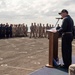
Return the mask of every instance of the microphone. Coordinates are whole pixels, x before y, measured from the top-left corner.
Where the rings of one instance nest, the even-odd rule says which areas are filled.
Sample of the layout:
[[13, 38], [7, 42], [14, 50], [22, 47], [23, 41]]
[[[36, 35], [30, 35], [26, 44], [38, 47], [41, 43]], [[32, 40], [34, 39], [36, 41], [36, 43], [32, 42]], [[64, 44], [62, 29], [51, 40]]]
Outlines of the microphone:
[[55, 18], [58, 19], [55, 25], [55, 27], [56, 27], [60, 19], [64, 19], [62, 17], [60, 18]]
[[62, 18], [55, 18], [58, 19], [64, 19]]

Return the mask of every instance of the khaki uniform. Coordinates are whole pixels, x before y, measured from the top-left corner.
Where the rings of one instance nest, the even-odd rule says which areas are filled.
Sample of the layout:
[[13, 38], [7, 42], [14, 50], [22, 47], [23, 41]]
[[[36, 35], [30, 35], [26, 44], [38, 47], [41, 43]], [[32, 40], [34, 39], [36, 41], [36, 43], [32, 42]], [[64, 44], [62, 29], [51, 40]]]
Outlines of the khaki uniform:
[[52, 25], [52, 29], [54, 26], [55, 25]]
[[12, 28], [12, 34], [14, 38], [16, 35], [16, 27], [15, 24]]
[[46, 28], [43, 24], [43, 37], [46, 37]]
[[27, 35], [28, 31], [28, 26], [26, 24], [26, 36], [28, 36], [28, 33]]
[[30, 38], [33, 37], [34, 37], [34, 27], [32, 22], [32, 25], [30, 27]]
[[37, 27], [38, 26], [34, 25], [34, 36], [36, 39], [37, 35]]
[[37, 26], [37, 37], [39, 37], [39, 23]]
[[49, 29], [51, 29], [51, 25], [50, 23]]
[[15, 37], [18, 37], [18, 25], [16, 25], [15, 28]]
[[12, 37], [14, 37], [14, 26], [12, 26]]
[[43, 37], [42, 32], [43, 34], [43, 29], [41, 24], [40, 23], [39, 30], [39, 37]]
[[21, 28], [20, 35], [21, 37], [24, 36], [23, 30], [23, 26], [21, 24]]
[[19, 23], [18, 30], [18, 37], [21, 37], [22, 33], [22, 28], [20, 24]]
[[20, 37], [20, 32], [21, 30], [20, 25], [18, 25], [17, 36]]
[[47, 31], [49, 28], [48, 23], [46, 26], [46, 37], [48, 37], [48, 32]]

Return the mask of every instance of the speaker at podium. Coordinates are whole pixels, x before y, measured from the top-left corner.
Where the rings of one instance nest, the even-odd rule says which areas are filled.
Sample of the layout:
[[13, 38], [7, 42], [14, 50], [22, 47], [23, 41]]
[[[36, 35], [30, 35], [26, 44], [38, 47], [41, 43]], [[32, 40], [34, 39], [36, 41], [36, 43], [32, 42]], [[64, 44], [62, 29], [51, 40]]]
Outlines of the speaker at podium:
[[46, 66], [51, 68], [55, 66], [54, 62], [55, 63], [56, 63], [57, 66], [59, 63], [57, 65], [57, 62], [59, 62], [58, 59], [58, 42], [59, 34], [60, 33], [56, 32], [57, 25], [60, 19], [64, 19], [62, 18], [57, 18], [56, 17], [57, 21], [54, 28], [52, 28], [49, 30], [47, 30], [48, 34], [49, 44], [49, 62]]

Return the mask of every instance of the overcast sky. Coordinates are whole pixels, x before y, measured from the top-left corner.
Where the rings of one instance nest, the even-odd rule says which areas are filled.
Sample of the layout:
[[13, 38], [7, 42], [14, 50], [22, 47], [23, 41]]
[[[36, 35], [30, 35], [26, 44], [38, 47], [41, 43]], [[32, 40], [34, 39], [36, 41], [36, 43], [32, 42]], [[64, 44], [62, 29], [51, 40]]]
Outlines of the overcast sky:
[[38, 22], [47, 23], [55, 24], [57, 20], [56, 21], [55, 17], [59, 17], [58, 12], [59, 12], [63, 9], [67, 9], [68, 10], [70, 15], [71, 15], [74, 20], [75, 18], [75, 8], [74, 10], [75, 4], [75, 0], [0, 0], [0, 22], [3, 23], [9, 22], [10, 23], [25, 23], [36, 22], [40, 23]]

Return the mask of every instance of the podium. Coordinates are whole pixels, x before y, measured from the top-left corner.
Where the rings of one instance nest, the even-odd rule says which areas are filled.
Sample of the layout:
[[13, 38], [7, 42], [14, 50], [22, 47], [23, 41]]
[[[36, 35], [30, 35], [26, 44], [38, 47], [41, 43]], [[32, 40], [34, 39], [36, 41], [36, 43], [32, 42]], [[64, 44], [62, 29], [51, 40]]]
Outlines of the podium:
[[50, 29], [52, 30], [47, 30], [49, 35], [48, 39], [49, 37], [49, 64], [46, 65], [46, 67], [50, 67], [51, 68], [55, 66], [53, 66], [53, 62], [54, 58], [56, 61], [58, 57], [58, 33], [57, 32], [55, 33], [52, 31], [55, 29]]

